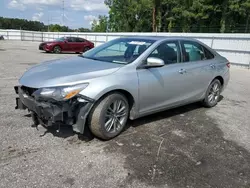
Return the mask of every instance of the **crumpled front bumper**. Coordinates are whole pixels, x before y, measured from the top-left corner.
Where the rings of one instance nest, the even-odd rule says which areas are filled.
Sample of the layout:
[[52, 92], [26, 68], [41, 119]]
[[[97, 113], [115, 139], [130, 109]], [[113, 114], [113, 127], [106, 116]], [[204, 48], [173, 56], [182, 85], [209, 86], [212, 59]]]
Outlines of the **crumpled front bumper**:
[[27, 109], [32, 112], [32, 117], [35, 124], [42, 124], [46, 126], [52, 126], [60, 123], [72, 126], [74, 131], [83, 134], [87, 117], [91, 109], [94, 104], [94, 100], [84, 96], [78, 96], [71, 100], [63, 102], [59, 102], [39, 101], [33, 97], [29, 95], [23, 90], [21, 86], [16, 86], [15, 89], [16, 93], [18, 96], [16, 99], [16, 109], [20, 109], [23, 110]]

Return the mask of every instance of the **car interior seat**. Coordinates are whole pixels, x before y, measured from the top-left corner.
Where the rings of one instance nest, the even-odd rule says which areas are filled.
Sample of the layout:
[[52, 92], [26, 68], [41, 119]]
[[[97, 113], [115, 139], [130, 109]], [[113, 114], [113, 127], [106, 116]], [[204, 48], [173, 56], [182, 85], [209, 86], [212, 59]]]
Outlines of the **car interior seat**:
[[197, 50], [192, 46], [192, 47], [189, 53], [189, 61], [197, 61], [202, 60], [202, 57], [199, 51]]
[[139, 56], [140, 55], [147, 49], [146, 45], [142, 45], [140, 47], [139, 45], [138, 51]]
[[134, 45], [128, 45], [128, 46], [125, 52], [124, 57], [126, 59], [131, 59], [133, 56], [134, 51], [136, 46]]
[[165, 64], [169, 64], [177, 62], [177, 55], [174, 49], [170, 47], [167, 45], [161, 45], [157, 48], [158, 54], [159, 52], [159, 57], [164, 60]]

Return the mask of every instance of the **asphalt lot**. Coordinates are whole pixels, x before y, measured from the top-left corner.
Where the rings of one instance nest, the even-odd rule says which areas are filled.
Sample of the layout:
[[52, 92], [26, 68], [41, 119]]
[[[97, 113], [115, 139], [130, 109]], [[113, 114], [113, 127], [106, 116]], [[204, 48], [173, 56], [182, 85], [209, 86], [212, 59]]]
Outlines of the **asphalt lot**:
[[15, 94], [13, 88], [17, 83], [18, 79], [27, 68], [42, 61], [76, 55], [77, 54], [48, 54], [38, 51], [38, 43], [24, 42], [2, 41], [0, 45], [0, 187], [9, 188], [20, 187], [45, 187], [62, 188], [67, 187], [102, 188], [133, 187], [137, 188], [146, 187], [184, 188], [206, 188], [210, 187], [227, 188], [250, 188], [250, 70], [231, 67], [231, 80], [223, 95], [222, 101], [213, 109], [202, 108], [198, 103], [160, 113], [129, 122], [129, 128], [121, 135], [113, 140], [104, 142], [95, 138], [87, 142], [86, 139], [80, 139], [70, 129], [64, 128], [61, 134], [56, 134], [54, 130], [47, 131], [39, 125], [38, 129], [31, 127], [32, 123], [27, 111], [15, 111]]

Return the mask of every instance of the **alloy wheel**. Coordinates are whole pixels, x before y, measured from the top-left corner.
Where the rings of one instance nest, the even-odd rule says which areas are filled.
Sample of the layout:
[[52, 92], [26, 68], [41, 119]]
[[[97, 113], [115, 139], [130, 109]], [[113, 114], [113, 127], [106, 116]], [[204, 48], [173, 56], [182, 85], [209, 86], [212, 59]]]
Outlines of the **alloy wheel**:
[[57, 47], [54, 47], [54, 52], [57, 53], [61, 53], [61, 48], [59, 46], [55, 46]]
[[109, 106], [106, 111], [105, 118], [105, 126], [104, 124], [105, 130], [109, 133], [115, 133], [120, 131], [124, 126], [126, 122], [127, 117], [127, 113], [128, 109], [126, 108], [128, 108], [123, 100], [114, 100]]
[[214, 104], [214, 103], [218, 102], [220, 94], [220, 90], [221, 90], [219, 83], [215, 82], [211, 87], [209, 91], [208, 97], [208, 101], [210, 104]]

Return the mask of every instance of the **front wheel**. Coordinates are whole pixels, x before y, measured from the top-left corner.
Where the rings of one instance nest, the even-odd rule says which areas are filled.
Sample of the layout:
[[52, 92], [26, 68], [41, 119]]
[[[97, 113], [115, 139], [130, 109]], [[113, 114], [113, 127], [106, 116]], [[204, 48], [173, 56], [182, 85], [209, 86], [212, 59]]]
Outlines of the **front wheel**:
[[58, 54], [61, 53], [61, 47], [59, 46], [55, 46], [53, 50], [53, 52]]
[[91, 132], [96, 136], [102, 139], [107, 140], [108, 140], [115, 137], [121, 133], [125, 126], [129, 115], [129, 106], [128, 102], [126, 98], [123, 94], [118, 93], [114, 93], [107, 96], [97, 103], [90, 114], [89, 119], [89, 124]]
[[211, 84], [209, 86], [206, 92], [206, 94], [205, 98], [203, 102], [204, 106], [211, 108], [212, 107], [216, 106], [219, 100], [220, 95], [222, 87], [221, 83], [218, 79], [214, 79], [216, 80], [213, 80]]

